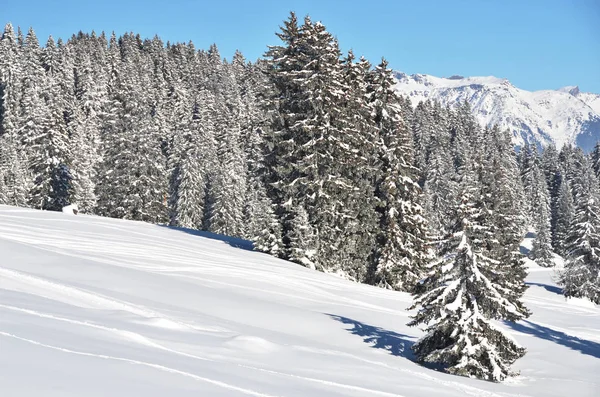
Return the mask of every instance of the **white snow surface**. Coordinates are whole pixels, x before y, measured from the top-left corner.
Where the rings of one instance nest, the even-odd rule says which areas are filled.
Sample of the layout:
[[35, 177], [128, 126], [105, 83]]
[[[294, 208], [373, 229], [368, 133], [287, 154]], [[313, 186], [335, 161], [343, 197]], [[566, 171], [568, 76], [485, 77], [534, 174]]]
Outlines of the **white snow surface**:
[[491, 76], [475, 77], [454, 76], [449, 78], [443, 78], [422, 74], [408, 75], [397, 71], [397, 83], [395, 87], [398, 92], [411, 98], [414, 107], [422, 100], [435, 99], [446, 105], [455, 106], [464, 101], [468, 101], [479, 121], [483, 125], [498, 125], [512, 132], [514, 145], [521, 146], [525, 143], [537, 143], [544, 146], [553, 141], [559, 148], [568, 143], [581, 146], [584, 150], [589, 151], [600, 137], [600, 95], [581, 92], [577, 86], [564, 87], [558, 90], [527, 91], [513, 86], [508, 80]]
[[513, 366], [522, 375], [499, 384], [450, 375], [411, 362], [410, 346], [423, 332], [406, 326], [411, 296], [344, 280], [255, 252], [235, 247], [241, 242], [201, 232], [186, 231], [142, 223], [81, 215], [77, 216], [0, 206], [0, 396], [148, 396], [457, 396], [509, 397], [514, 396], [600, 396], [600, 306], [568, 304], [553, 281], [553, 270], [531, 266], [528, 281], [531, 285], [524, 299], [533, 316], [514, 325], [500, 324], [529, 352]]
[[72, 204], [65, 206], [61, 209], [64, 214], [75, 215], [78, 213], [78, 208], [77, 204]]

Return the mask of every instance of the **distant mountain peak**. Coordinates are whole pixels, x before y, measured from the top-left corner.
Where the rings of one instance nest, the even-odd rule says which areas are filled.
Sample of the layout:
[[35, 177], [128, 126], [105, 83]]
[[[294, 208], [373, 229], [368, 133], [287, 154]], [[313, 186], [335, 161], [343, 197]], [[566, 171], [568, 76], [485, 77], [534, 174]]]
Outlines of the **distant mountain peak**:
[[577, 86], [567, 86], [559, 89], [556, 91], [568, 93], [572, 95], [577, 97], [579, 95], [580, 91], [579, 87]]
[[440, 101], [444, 105], [455, 106], [464, 101], [468, 101], [481, 124], [486, 125], [498, 124], [502, 128], [508, 128], [513, 133], [513, 141], [516, 146], [521, 146], [527, 143], [535, 143], [542, 147], [552, 143], [559, 147], [567, 143], [577, 145], [589, 152], [600, 138], [600, 95], [581, 92], [578, 86], [570, 86], [555, 90], [529, 91], [515, 87], [508, 79], [491, 76], [479, 76], [467, 77], [456, 75], [444, 78], [423, 74], [410, 75], [396, 71], [395, 76], [397, 80], [396, 88], [398, 92], [411, 98], [414, 107], [422, 100], [432, 99]]

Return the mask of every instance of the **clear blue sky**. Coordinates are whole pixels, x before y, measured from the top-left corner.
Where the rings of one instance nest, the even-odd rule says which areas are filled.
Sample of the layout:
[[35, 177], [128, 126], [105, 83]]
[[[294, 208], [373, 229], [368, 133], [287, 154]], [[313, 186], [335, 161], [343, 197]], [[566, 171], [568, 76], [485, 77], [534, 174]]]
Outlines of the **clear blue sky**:
[[263, 55], [267, 45], [279, 42], [274, 34], [292, 9], [301, 17], [307, 14], [314, 20], [320, 20], [339, 40], [343, 50], [353, 49], [357, 55], [363, 55], [375, 64], [384, 55], [393, 68], [409, 73], [425, 73], [439, 76], [462, 75], [491, 75], [507, 78], [517, 86], [528, 90], [553, 89], [568, 85], [579, 85], [582, 90], [600, 93], [600, 0], [380, 0], [376, 1], [332, 0], [212, 0], [208, 1], [180, 0], [32, 0], [18, 1], [0, 0], [0, 23], [11, 22], [25, 31], [32, 26], [43, 44], [49, 34], [65, 39], [79, 31], [115, 31], [118, 35], [130, 30], [149, 38], [157, 34], [165, 41], [193, 41], [197, 48], [207, 48], [213, 42], [217, 44], [223, 56], [229, 58], [237, 48], [249, 59], [253, 60]]

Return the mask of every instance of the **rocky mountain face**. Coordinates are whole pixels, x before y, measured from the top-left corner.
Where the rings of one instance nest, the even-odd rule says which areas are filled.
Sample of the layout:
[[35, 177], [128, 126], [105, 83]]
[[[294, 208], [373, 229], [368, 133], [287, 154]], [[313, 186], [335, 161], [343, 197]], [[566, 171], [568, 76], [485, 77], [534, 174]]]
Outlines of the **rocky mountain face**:
[[414, 107], [422, 100], [430, 99], [440, 101], [443, 105], [455, 106], [464, 101], [468, 101], [480, 122], [485, 125], [499, 124], [502, 128], [507, 128], [512, 132], [515, 145], [519, 147], [526, 143], [535, 143], [542, 147], [552, 142], [559, 148], [568, 143], [582, 147], [586, 151], [590, 151], [600, 138], [600, 95], [582, 92], [575, 86], [565, 87], [558, 90], [527, 91], [514, 86], [508, 80], [494, 77], [472, 77], [454, 76], [443, 78], [420, 74], [408, 75], [397, 71], [395, 75], [397, 79], [396, 89], [402, 94], [411, 98]]

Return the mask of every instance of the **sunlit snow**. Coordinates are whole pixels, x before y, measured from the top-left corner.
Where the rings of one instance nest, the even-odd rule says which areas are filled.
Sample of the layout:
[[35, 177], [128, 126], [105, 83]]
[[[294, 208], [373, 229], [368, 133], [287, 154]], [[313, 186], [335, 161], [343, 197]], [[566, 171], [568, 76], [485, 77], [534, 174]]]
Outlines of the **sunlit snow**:
[[534, 315], [518, 324], [501, 324], [529, 353], [514, 365], [522, 375], [499, 384], [449, 375], [413, 363], [410, 346], [422, 334], [419, 329], [406, 327], [411, 296], [348, 281], [241, 248], [237, 242], [205, 233], [178, 230], [137, 222], [0, 206], [0, 396], [148, 396], [457, 396], [509, 397], [514, 396], [600, 396], [600, 306], [567, 303], [553, 280], [554, 270], [532, 267], [524, 300]]

